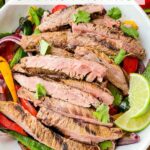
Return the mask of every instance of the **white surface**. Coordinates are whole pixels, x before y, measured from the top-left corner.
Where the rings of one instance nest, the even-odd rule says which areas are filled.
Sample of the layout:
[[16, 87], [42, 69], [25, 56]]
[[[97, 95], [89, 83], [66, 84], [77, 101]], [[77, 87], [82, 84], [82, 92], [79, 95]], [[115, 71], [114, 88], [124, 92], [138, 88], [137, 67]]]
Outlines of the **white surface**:
[[[122, 11], [123, 15], [123, 19], [132, 19], [136, 21], [139, 27], [140, 37], [141, 43], [142, 41], [143, 46], [146, 50], [147, 54], [147, 61], [149, 57], [150, 59], [150, 22], [147, 16], [143, 11], [138, 5], [134, 5], [136, 6], [118, 6]], [[28, 6], [9, 6], [8, 4], [1, 10], [0, 11], [0, 32], [7, 32], [15, 30], [15, 29], [18, 25], [18, 21], [21, 16], [25, 16], [26, 15]], [[139, 143], [126, 146], [118, 147], [117, 150], [146, 150], [146, 149], [150, 144], [150, 126], [143, 131], [139, 133], [141, 140]], [[7, 140], [2, 137], [0, 137], [0, 150], [20, 150], [20, 149], [16, 143], [17, 142], [13, 141]], [[109, 5], [104, 7], [108, 9], [113, 6]], [[44, 6], [48, 9], [52, 8], [49, 6], [48, 6]]]

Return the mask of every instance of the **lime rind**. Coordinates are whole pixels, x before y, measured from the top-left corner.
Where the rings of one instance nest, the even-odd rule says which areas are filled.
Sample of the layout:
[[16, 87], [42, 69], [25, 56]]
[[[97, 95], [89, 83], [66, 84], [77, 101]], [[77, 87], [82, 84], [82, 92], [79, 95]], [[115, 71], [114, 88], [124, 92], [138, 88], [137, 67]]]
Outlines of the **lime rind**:
[[137, 132], [141, 131], [147, 127], [150, 123], [150, 111], [149, 111], [142, 117], [134, 118], [130, 118], [130, 115], [133, 113], [132, 110], [130, 110], [128, 111], [118, 118], [115, 122], [116, 125], [122, 129], [129, 132]]
[[135, 74], [135, 73], [130, 75], [131, 78], [129, 94], [129, 100], [131, 108], [135, 110], [135, 111], [132, 116], [133, 118], [135, 117], [139, 117], [145, 114], [150, 108], [150, 87], [148, 82], [145, 77], [141, 76], [143, 75]]
[[[130, 109], [117, 119], [115, 122], [116, 125], [126, 131], [131, 132], [137, 132], [142, 130], [146, 128], [150, 123], [150, 88], [149, 84], [145, 78], [141, 75], [135, 74], [131, 74], [130, 87], [131, 85], [130, 90], [129, 95], [130, 93], [129, 101], [131, 106]], [[143, 92], [145, 93], [142, 93]], [[137, 97], [138, 96], [140, 97]], [[138, 100], [140, 101], [137, 101]]]

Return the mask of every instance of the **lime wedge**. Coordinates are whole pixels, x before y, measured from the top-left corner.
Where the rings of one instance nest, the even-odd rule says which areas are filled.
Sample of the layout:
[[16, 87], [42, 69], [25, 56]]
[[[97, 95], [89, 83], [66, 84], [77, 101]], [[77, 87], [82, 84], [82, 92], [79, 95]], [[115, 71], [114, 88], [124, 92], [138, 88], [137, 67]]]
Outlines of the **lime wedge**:
[[150, 101], [150, 89], [148, 81], [141, 75], [137, 74], [131, 74], [130, 79], [130, 87], [129, 94], [130, 110], [126, 112], [115, 121], [115, 124], [121, 128], [126, 131], [133, 132], [141, 131], [142, 130], [148, 126], [150, 122]]
[[150, 121], [150, 110], [143, 115], [142, 117], [134, 118], [130, 118], [130, 115], [131, 117], [134, 113], [134, 109], [133, 111], [132, 109], [128, 111], [118, 118], [115, 122], [116, 125], [126, 131], [131, 132], [135, 132], [140, 131], [144, 129], [149, 125]]
[[133, 74], [130, 75], [130, 82], [129, 97], [129, 101], [131, 109], [135, 111], [134, 112], [130, 117], [139, 117], [146, 113], [150, 108], [150, 87], [148, 82], [145, 77], [144, 77], [141, 75], [133, 73]]

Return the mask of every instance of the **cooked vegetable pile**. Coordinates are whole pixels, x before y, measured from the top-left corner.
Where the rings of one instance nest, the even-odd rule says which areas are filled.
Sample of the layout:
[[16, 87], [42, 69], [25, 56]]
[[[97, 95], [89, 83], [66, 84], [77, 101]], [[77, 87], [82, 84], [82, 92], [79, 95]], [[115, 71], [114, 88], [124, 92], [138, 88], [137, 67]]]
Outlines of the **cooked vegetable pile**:
[[14, 33], [0, 33], [0, 126], [0, 130], [9, 135], [30, 150], [52, 150], [50, 149], [60, 150], [64, 149], [73, 150], [77, 149], [84, 150], [107, 150], [114, 149], [118, 146], [139, 142], [140, 138], [135, 132], [139, 132], [148, 126], [150, 122], [150, 112], [149, 108], [150, 100], [150, 88], [149, 86], [150, 78], [149, 74], [150, 70], [150, 65], [144, 66], [143, 61], [146, 55], [144, 49], [139, 40], [140, 35], [138, 31], [138, 25], [132, 20], [128, 20], [120, 21], [121, 17], [124, 16], [118, 7], [114, 7], [107, 11], [100, 5], [75, 5], [67, 7], [66, 5], [57, 5], [50, 11], [35, 7], [30, 7], [28, 11], [28, 16], [24, 16], [19, 19], [19, 26]]

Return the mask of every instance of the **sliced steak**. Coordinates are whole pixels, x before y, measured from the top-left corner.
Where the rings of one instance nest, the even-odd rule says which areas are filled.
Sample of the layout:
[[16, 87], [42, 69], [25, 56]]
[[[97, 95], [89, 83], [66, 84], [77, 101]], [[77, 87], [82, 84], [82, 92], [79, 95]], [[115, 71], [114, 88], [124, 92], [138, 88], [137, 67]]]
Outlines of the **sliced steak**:
[[[66, 75], [62, 74], [51, 74], [47, 75], [43, 74], [38, 74], [38, 76], [42, 78], [47, 80], [52, 79], [58, 81], [61, 79], [68, 79], [68, 77]], [[30, 72], [24, 69], [22, 65], [23, 64], [16, 64], [13, 68], [13, 70], [12, 71], [16, 73], [20, 73], [32, 76], [37, 75], [36, 73]]]
[[104, 8], [100, 5], [86, 5], [82, 6], [71, 6], [67, 8], [60, 11], [54, 13], [45, 18], [39, 27], [39, 29], [41, 32], [50, 31], [54, 31], [61, 30], [63, 27], [63, 29], [67, 26], [72, 22], [72, 15], [76, 13], [80, 10], [83, 10], [88, 12], [95, 17], [95, 14], [98, 15], [96, 14], [100, 15], [104, 15], [106, 12]]
[[69, 80], [64, 79], [60, 80], [67, 85], [81, 90], [88, 93], [92, 95], [104, 103], [108, 105], [111, 105], [113, 102], [114, 98], [108, 89], [104, 88], [102, 88], [99, 86], [95, 84], [82, 81], [73, 80]]
[[14, 78], [20, 85], [24, 87], [30, 91], [36, 92], [36, 85], [40, 83], [41, 84], [44, 86], [47, 92], [47, 95], [52, 96], [54, 98], [62, 99], [63, 100], [79, 106], [85, 107], [89, 107], [92, 106], [97, 107], [100, 103], [96, 98], [89, 94], [85, 92], [81, 91], [77, 89], [52, 80], [47, 81], [39, 77], [35, 76], [31, 77], [26, 77], [25, 75], [17, 74], [18, 73], [14, 74]]
[[106, 75], [108, 80], [117, 87], [122, 90], [125, 95], [129, 94], [128, 93], [128, 84], [126, 80], [125, 76], [121, 68], [112, 61], [108, 56], [103, 53], [102, 53], [91, 47], [77, 47], [75, 51], [75, 56], [78, 58], [82, 58], [98, 62], [102, 64], [107, 67], [108, 71], [107, 70], [107, 75]]
[[0, 101], [0, 111], [9, 118], [15, 122], [20, 126], [30, 135], [35, 139], [40, 142], [44, 144], [53, 149], [58, 150], [72, 150], [76, 149], [76, 148], [85, 150], [89, 149], [94, 150], [98, 150], [97, 146], [92, 146], [84, 144], [79, 143], [68, 139], [66, 139], [55, 133], [51, 130], [47, 128], [42, 124], [33, 116], [21, 107], [19, 104], [11, 102], [4, 102]]
[[73, 57], [73, 54], [64, 49], [60, 48], [53, 47], [50, 49], [50, 53], [48, 54], [59, 56], [69, 57]]
[[86, 36], [88, 35], [81, 34], [83, 35], [75, 34], [74, 34], [70, 32], [68, 32], [67, 35], [67, 39], [68, 49], [74, 49], [78, 46], [89, 46], [94, 48], [101, 52], [103, 52], [108, 55], [110, 56], [114, 56], [117, 55], [118, 51], [115, 50], [114, 47], [108, 44], [104, 44], [104, 43], [97, 40], [96, 38], [92, 37], [93, 38]]
[[99, 18], [92, 20], [92, 23], [104, 26], [111, 28], [114, 28], [119, 29], [121, 24], [121, 22], [117, 20], [115, 20], [106, 15], [102, 16], [99, 17]]
[[117, 30], [113, 28], [109, 28], [105, 26], [103, 26], [97, 23], [81, 23], [79, 24], [72, 24], [72, 29], [74, 33], [82, 34], [87, 35], [91, 36], [89, 37], [94, 37], [95, 40], [95, 37], [98, 41], [105, 45], [107, 44], [114, 48], [116, 51], [122, 49], [126, 50], [127, 52], [132, 54], [141, 59], [144, 59], [145, 57], [145, 51], [139, 41], [135, 39], [124, 35], [122, 31], [121, 30]]
[[39, 106], [41, 107], [45, 107], [63, 115], [71, 118], [78, 119], [84, 122], [90, 123], [98, 125], [102, 125], [111, 127], [112, 125], [112, 123], [103, 123], [94, 118], [93, 114], [94, 110], [95, 109], [90, 108], [86, 108], [74, 105], [70, 103], [63, 101], [62, 100], [48, 97], [42, 97], [41, 99], [37, 100], [34, 95], [36, 94], [32, 92], [31, 92], [26, 89], [22, 87], [17, 91], [18, 97], [31, 101], [33, 104], [34, 102], [35, 107]]
[[74, 34], [69, 31], [65, 31], [63, 32], [48, 32], [35, 35], [27, 36], [22, 36], [22, 38], [20, 44], [23, 48], [24, 50], [28, 52], [39, 51], [39, 44], [42, 39], [46, 41], [51, 45], [54, 47], [57, 47], [65, 49], [69, 51], [73, 51], [77, 46], [91, 46], [95, 48], [99, 51], [105, 52], [107, 55], [111, 55], [113, 56], [117, 54], [119, 52], [115, 50], [113, 46], [107, 43], [107, 44], [103, 42], [98, 41], [96, 38], [92, 37], [92, 38], [85, 35], [82, 35]]
[[67, 47], [67, 32], [69, 31], [65, 31], [63, 32], [50, 32], [38, 34], [36, 36], [36, 34], [29, 36], [25, 36], [23, 35], [21, 39], [20, 45], [22, 46], [24, 50], [30, 52], [34, 51], [38, 51], [39, 49], [39, 44], [42, 39], [48, 42], [50, 45], [58, 47], [65, 48]]
[[70, 138], [71, 139], [82, 142], [90, 144], [96, 143], [97, 144], [100, 142], [108, 140], [115, 140], [120, 138], [121, 136], [122, 138], [122, 133], [121, 129], [117, 128], [109, 128], [107, 127], [90, 124], [84, 123], [77, 120], [72, 119], [57, 113], [53, 111], [43, 107], [44, 108], [40, 108], [40, 110], [37, 115], [38, 119], [39, 119], [46, 125], [51, 127], [51, 126], [56, 128], [66, 136]]
[[69, 58], [58, 56], [47, 55], [45, 56], [32, 56], [21, 59], [21, 63], [24, 69], [30, 72], [32, 72], [38, 74], [53, 74], [58, 73], [63, 74], [71, 78], [79, 80], [84, 80], [84, 79], [89, 82], [97, 81], [101, 83], [106, 74], [107, 68], [98, 63], [86, 60], [81, 60], [73, 58]]

